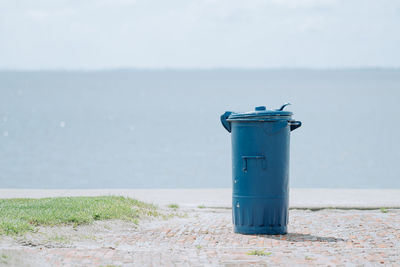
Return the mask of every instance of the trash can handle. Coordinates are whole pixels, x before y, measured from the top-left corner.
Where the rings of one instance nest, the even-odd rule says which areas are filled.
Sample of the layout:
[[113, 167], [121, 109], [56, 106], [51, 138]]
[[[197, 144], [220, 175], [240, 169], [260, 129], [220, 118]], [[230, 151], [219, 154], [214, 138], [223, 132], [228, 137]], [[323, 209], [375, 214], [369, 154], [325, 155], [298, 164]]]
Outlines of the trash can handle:
[[284, 104], [277, 110], [282, 111], [283, 111], [283, 109], [287, 106], [292, 104], [288, 102]]
[[227, 121], [227, 118], [234, 112], [229, 111], [227, 111], [222, 115], [221, 115], [220, 119], [223, 126], [230, 134], [231, 131], [231, 126], [230, 122]]
[[246, 172], [247, 172], [247, 161], [250, 159], [261, 159], [262, 161], [262, 168], [265, 169], [266, 167], [266, 165], [265, 156], [242, 156], [243, 162], [243, 171]]
[[301, 121], [289, 121], [290, 129], [290, 131], [292, 131], [300, 127], [301, 127], [302, 124]]

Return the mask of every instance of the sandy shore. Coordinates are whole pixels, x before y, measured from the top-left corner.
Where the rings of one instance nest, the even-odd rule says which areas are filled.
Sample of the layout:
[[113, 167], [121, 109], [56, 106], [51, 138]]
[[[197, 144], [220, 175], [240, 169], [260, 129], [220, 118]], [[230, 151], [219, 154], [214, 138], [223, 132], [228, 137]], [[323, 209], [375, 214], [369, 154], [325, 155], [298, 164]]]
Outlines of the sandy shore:
[[[26, 189], [0, 189], [0, 198], [36, 198], [66, 196], [88, 196], [111, 195], [118, 195], [132, 197], [147, 202], [163, 206], [173, 203], [177, 204], [183, 207], [195, 207], [202, 205], [209, 207], [231, 207], [231, 195], [232, 193], [230, 188], [224, 188], [222, 189], [99, 189], [67, 190], [48, 190]], [[400, 189], [395, 189], [391, 190], [387, 189], [304, 189], [294, 188], [290, 190], [290, 207], [295, 208], [325, 208], [329, 207], [342, 208], [374, 208], [385, 207], [400, 208]]]

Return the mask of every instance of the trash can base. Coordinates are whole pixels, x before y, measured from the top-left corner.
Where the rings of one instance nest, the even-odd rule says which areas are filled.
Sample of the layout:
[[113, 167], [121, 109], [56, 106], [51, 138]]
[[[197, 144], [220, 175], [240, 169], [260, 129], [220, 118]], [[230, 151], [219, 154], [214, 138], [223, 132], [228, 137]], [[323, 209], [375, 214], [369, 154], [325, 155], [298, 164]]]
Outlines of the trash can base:
[[271, 226], [258, 227], [242, 226], [234, 225], [234, 232], [236, 233], [252, 235], [280, 235], [287, 234], [287, 226], [275, 226], [269, 227]]

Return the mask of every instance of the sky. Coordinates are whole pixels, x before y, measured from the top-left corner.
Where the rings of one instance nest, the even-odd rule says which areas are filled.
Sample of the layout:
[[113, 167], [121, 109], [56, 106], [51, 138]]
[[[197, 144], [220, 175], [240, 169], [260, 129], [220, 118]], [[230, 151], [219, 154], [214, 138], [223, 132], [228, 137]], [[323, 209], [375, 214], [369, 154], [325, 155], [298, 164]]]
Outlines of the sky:
[[66, 69], [159, 68], [328, 68], [400, 67], [400, 1], [395, 0], [206, 0], [10, 0], [0, 0], [0, 69], [23, 70]]

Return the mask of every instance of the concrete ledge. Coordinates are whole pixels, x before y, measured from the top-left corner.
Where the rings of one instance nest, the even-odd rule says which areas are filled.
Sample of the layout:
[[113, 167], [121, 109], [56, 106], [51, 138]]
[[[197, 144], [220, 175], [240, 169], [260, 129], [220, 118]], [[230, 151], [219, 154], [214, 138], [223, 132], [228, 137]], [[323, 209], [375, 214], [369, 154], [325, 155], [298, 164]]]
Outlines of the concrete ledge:
[[[131, 197], [147, 202], [163, 206], [173, 203], [188, 207], [195, 207], [202, 205], [209, 207], [218, 207], [231, 208], [231, 188], [224, 188], [222, 189], [77, 189], [69, 190], [11, 189], [0, 189], [0, 198], [39, 198], [50, 197], [73, 196], [86, 196], [117, 195]], [[290, 192], [290, 208], [311, 208], [315, 209], [322, 208], [357, 208], [364, 209], [385, 207], [400, 208], [400, 189], [307, 189], [293, 188]]]

